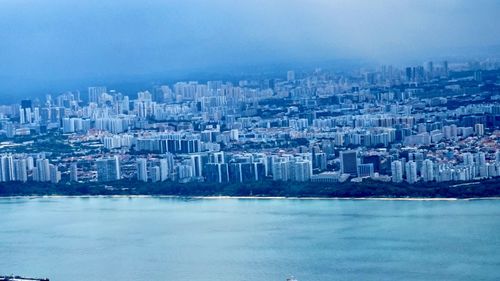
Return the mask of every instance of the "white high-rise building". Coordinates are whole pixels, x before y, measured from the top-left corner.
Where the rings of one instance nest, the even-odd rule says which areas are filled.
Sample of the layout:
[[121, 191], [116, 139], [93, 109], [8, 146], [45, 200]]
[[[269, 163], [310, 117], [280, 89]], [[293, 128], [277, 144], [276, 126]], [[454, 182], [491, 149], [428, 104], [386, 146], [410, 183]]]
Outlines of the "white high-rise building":
[[20, 125], [21, 124], [25, 124], [26, 122], [26, 118], [24, 108], [23, 109], [20, 105], [19, 108]]
[[457, 138], [458, 134], [458, 129], [457, 125], [453, 124], [451, 125], [450, 126], [451, 134], [451, 138]]
[[161, 181], [161, 176], [160, 167], [156, 166], [154, 166], [150, 168], [150, 177], [152, 182], [157, 182]]
[[63, 133], [71, 133], [75, 132], [74, 120], [71, 118], [63, 118]]
[[478, 168], [479, 177], [484, 178], [488, 178], [489, 176], [489, 171], [488, 166], [486, 163], [482, 165], [478, 165], [477, 170]]
[[146, 182], [148, 181], [147, 164], [147, 159], [143, 158], [139, 158], [141, 159], [137, 159], [137, 164], [136, 162], [137, 168], [137, 179], [140, 181]]
[[33, 165], [35, 165], [33, 157], [29, 156], [26, 158], [27, 170], [29, 171], [33, 170], [35, 166]]
[[427, 159], [423, 161], [422, 174], [423, 180], [426, 182], [435, 180], [434, 179], [434, 165], [432, 161], [433, 160]]
[[294, 169], [293, 172], [294, 180], [297, 181], [309, 181], [312, 174], [312, 165], [311, 161], [307, 160], [302, 160], [294, 163], [293, 164]]
[[403, 180], [403, 171], [402, 162], [399, 160], [396, 160], [392, 161], [391, 165], [392, 181], [398, 183], [402, 182]]
[[474, 157], [472, 153], [468, 152], [464, 153], [463, 154], [463, 164], [467, 166], [471, 166], [474, 165]]
[[443, 126], [442, 130], [444, 138], [449, 139], [453, 138], [452, 137], [451, 132], [451, 127], [449, 126]]
[[481, 166], [486, 165], [486, 154], [483, 152], [479, 152], [474, 155], [475, 160], [474, 161], [477, 166]]
[[58, 172], [58, 167], [55, 165], [51, 164], [49, 165], [50, 175], [50, 182], [55, 184], [59, 182], [61, 178], [61, 174], [59, 170]]
[[50, 167], [49, 160], [47, 159], [42, 159], [40, 158], [36, 160], [36, 167], [33, 172], [33, 180], [36, 181], [42, 182], [46, 182], [50, 181]]
[[190, 157], [192, 169], [193, 169], [192, 174], [195, 177], [202, 177], [203, 175], [202, 170], [202, 166], [201, 155], [191, 155]]
[[167, 159], [161, 159], [160, 162], [160, 180], [163, 181], [167, 180], [169, 176], [169, 164]]
[[230, 132], [230, 140], [235, 141], [239, 141], [239, 130], [237, 129], [232, 129]]
[[26, 159], [17, 159], [15, 160], [14, 160], [15, 180], [17, 181], [26, 182], [28, 177], [27, 174], [27, 168]]
[[417, 167], [416, 162], [412, 161], [410, 161], [405, 164], [406, 174], [406, 181], [411, 184], [417, 182]]
[[480, 124], [475, 124], [474, 129], [474, 133], [478, 136], [483, 136], [484, 134], [484, 125], [479, 123]]
[[15, 179], [14, 164], [14, 160], [12, 156], [11, 155], [5, 156], [5, 155], [0, 158], [0, 166], [1, 164], [0, 170], [1, 180], [4, 181], [14, 181]]
[[97, 176], [98, 181], [102, 182], [119, 180], [121, 177], [120, 165], [118, 156], [113, 156], [113, 157], [101, 159], [96, 160]]
[[358, 168], [358, 177], [373, 177], [374, 173], [374, 167], [373, 163], [367, 163], [365, 164], [359, 164], [357, 168]]
[[224, 152], [222, 151], [218, 152], [215, 152], [211, 153], [209, 158], [210, 162], [210, 163], [214, 163], [221, 164], [225, 163], [225, 161]]
[[272, 165], [273, 180], [283, 181], [287, 181], [290, 180], [290, 162], [286, 159], [275, 159], [275, 160]]
[[102, 94], [107, 92], [107, 88], [102, 86], [98, 86], [96, 87], [89, 87], [88, 90], [88, 97], [89, 103], [93, 102], [94, 103], [98, 103], [100, 98]]
[[32, 123], [32, 115], [31, 108], [26, 108], [24, 109], [25, 111], [26, 119], [26, 123]]
[[77, 163], [72, 163], [70, 167], [70, 181], [77, 182], [78, 180], [78, 168]]
[[33, 110], [33, 122], [35, 123], [39, 123], [40, 121], [40, 112], [38, 107], [35, 107]]
[[494, 177], [498, 176], [498, 173], [497, 168], [495, 164], [487, 164], [488, 176], [489, 177]]

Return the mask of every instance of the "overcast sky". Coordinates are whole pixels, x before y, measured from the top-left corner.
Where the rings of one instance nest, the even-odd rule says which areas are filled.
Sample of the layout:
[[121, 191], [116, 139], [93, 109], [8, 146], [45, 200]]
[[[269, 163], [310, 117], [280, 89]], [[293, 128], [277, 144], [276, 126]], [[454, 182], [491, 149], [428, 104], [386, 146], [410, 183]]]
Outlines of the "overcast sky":
[[228, 66], [271, 64], [278, 62], [301, 62], [324, 59], [355, 58], [396, 61], [411, 58], [426, 58], [445, 53], [448, 48], [500, 45], [500, 1], [476, 0], [365, 0], [199, 0], [141, 1], [117, 0], [113, 1], [97, 0], [0, 0], [0, 77], [9, 77], [10, 82], [28, 78], [51, 80], [156, 73], [172, 71], [189, 71], [195, 69], [219, 69]]

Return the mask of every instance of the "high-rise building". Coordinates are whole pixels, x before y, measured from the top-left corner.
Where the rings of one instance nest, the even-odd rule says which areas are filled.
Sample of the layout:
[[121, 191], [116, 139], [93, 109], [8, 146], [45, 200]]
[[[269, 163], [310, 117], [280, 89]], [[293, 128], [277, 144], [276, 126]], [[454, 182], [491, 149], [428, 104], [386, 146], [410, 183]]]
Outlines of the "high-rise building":
[[167, 159], [160, 159], [160, 180], [163, 181], [167, 180], [169, 176], [170, 169], [169, 168], [169, 164]]
[[468, 152], [464, 153], [463, 154], [463, 164], [467, 166], [471, 166], [474, 165], [474, 157], [472, 153]]
[[21, 124], [30, 123], [32, 122], [32, 107], [33, 105], [31, 100], [23, 100], [21, 101], [21, 105], [19, 108], [19, 112], [20, 122]]
[[50, 122], [54, 123], [58, 123], [59, 124], [61, 119], [64, 115], [64, 110], [60, 109], [62, 108], [55, 107], [51, 107], [50, 110]]
[[474, 155], [474, 161], [477, 166], [481, 166], [486, 165], [486, 154], [483, 152], [479, 152]]
[[197, 139], [185, 139], [181, 140], [180, 141], [180, 152], [183, 153], [195, 153], [200, 152], [200, 141]]
[[444, 61], [443, 64], [443, 75], [446, 77], [450, 76], [449, 75], [448, 61]]
[[428, 61], [430, 62], [427, 62], [427, 70], [428, 78], [430, 79], [434, 78], [434, 66], [432, 61]]
[[21, 103], [21, 108], [25, 109], [30, 108], [30, 110], [33, 106], [33, 104], [32, 100], [22, 100]]
[[29, 156], [26, 159], [27, 170], [31, 171], [32, 170], [34, 169], [35, 165], [35, 163], [33, 157]]
[[36, 181], [42, 182], [46, 182], [50, 181], [50, 167], [49, 160], [40, 158], [36, 160], [36, 167], [33, 171], [33, 180]]
[[327, 166], [327, 158], [326, 153], [321, 152], [319, 153], [315, 153], [314, 156], [313, 168], [317, 169], [321, 171], [322, 171], [326, 170]]
[[242, 163], [230, 163], [229, 166], [229, 171], [230, 181], [233, 182], [242, 182], [244, 181]]
[[358, 168], [358, 177], [372, 177], [374, 173], [374, 164], [372, 163], [365, 163], [363, 164], [359, 164], [357, 168]]
[[479, 123], [477, 124], [475, 124], [474, 129], [474, 133], [478, 136], [483, 136], [484, 134], [484, 125]]
[[[408, 153], [408, 160], [413, 161], [416, 163], [416, 168], [418, 174], [421, 170], [422, 165], [424, 158], [424, 154], [421, 152], [411, 152], [413, 153]], [[406, 169], [406, 163], [405, 165], [405, 171]]]
[[422, 173], [422, 177], [425, 182], [432, 181], [434, 180], [434, 165], [432, 160], [428, 159], [427, 159], [423, 161]]
[[298, 181], [309, 181], [311, 177], [312, 173], [312, 166], [311, 161], [307, 160], [301, 160], [294, 163], [293, 164], [294, 169], [293, 172], [293, 180]]
[[363, 157], [363, 164], [373, 164], [373, 168], [374, 172], [380, 172], [381, 160], [379, 155], [367, 155]]
[[340, 152], [340, 156], [341, 172], [345, 174], [349, 174], [353, 176], [356, 176], [358, 171], [357, 172], [358, 160], [357, 155], [357, 151], [353, 150], [348, 150], [350, 151], [342, 151]]
[[63, 118], [63, 133], [71, 133], [75, 132], [74, 120], [71, 118]]
[[78, 170], [77, 163], [72, 163], [70, 167], [70, 181], [75, 182], [79, 181], [78, 180]]
[[482, 81], [483, 77], [483, 75], [481, 74], [483, 74], [481, 70], [478, 70], [474, 71], [474, 80], [478, 81]]
[[277, 159], [272, 163], [272, 168], [273, 180], [286, 181], [290, 180], [291, 177], [290, 172], [290, 168], [291, 164], [289, 160], [287, 159]]
[[27, 166], [26, 159], [15, 159], [14, 162], [15, 180], [17, 181], [26, 182], [28, 177], [27, 172]]
[[12, 156], [11, 155], [7, 156], [3, 155], [0, 159], [1, 163], [1, 169], [2, 181], [14, 181], [15, 179], [14, 166], [14, 160]]
[[224, 152], [222, 151], [218, 152], [214, 152], [209, 155], [209, 163], [225, 163], [225, 161]]
[[103, 86], [97, 86], [95, 87], [89, 87], [88, 90], [88, 101], [89, 103], [93, 102], [94, 103], [98, 103], [100, 98], [102, 94], [107, 92], [107, 88]]
[[229, 182], [229, 171], [228, 164], [222, 163], [209, 163], [205, 165], [205, 172], [207, 181], [210, 182], [225, 183]]
[[15, 136], [16, 131], [15, 130], [15, 125], [11, 122], [6, 122], [3, 127], [5, 130], [6, 136], [7, 138], [11, 138]]
[[190, 155], [190, 159], [192, 168], [193, 169], [192, 174], [195, 177], [202, 177], [203, 175], [202, 164], [201, 155], [195, 154], [197, 155]]
[[402, 182], [403, 180], [403, 173], [402, 162], [398, 160], [393, 160], [395, 161], [392, 161], [391, 165], [392, 181], [398, 183]]
[[114, 157], [100, 159], [96, 160], [97, 174], [97, 178], [99, 182], [113, 181], [121, 179], [120, 165], [119, 161], [118, 156], [112, 156]]
[[32, 101], [30, 100], [22, 100], [21, 102], [21, 106], [19, 107], [19, 111], [20, 123], [22, 124], [31, 123], [32, 121]]
[[59, 170], [58, 172], [58, 167], [55, 165], [51, 164], [49, 165], [50, 175], [50, 182], [55, 184], [59, 182], [61, 178], [61, 174]]
[[412, 67], [406, 67], [405, 72], [406, 81], [408, 82], [412, 82], [414, 76]]
[[411, 184], [415, 183], [417, 180], [417, 167], [416, 162], [412, 161], [408, 161], [405, 165], [406, 175], [406, 181]]
[[139, 158], [141, 159], [137, 159], [136, 165], [137, 167], [137, 179], [140, 181], [146, 182], [148, 181], [147, 164], [147, 159], [143, 158]]
[[160, 167], [156, 166], [154, 166], [150, 168], [150, 177], [152, 182], [157, 182], [161, 181], [161, 178]]

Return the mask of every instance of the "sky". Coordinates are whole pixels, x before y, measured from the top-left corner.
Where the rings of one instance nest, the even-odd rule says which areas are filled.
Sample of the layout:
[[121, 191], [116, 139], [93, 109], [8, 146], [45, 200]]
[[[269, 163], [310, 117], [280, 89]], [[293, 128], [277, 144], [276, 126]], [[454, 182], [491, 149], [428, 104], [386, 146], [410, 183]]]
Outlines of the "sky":
[[491, 46], [500, 46], [500, 1], [492, 0], [252, 0], [168, 0], [163, 1], [143, 0], [139, 1], [121, 0], [0, 0], [0, 96], [36, 90], [49, 91], [60, 81], [87, 81], [148, 76], [154, 74], [185, 73], [197, 71], [231, 71], [236, 68], [285, 63], [289, 65], [334, 59], [358, 59], [382, 62], [397, 62], [430, 58], [448, 54], [454, 50], [470, 50]]

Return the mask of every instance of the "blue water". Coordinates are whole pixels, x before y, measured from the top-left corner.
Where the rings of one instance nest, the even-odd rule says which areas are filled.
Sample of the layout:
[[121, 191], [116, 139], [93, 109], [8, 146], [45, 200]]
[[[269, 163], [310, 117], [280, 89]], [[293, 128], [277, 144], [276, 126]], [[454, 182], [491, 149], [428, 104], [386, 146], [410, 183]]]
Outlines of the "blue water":
[[51, 281], [160, 280], [191, 281], [283, 281], [292, 274], [300, 281], [351, 280], [500, 280], [500, 201], [489, 200], [473, 201], [387, 201], [311, 200], [186, 200], [162, 198], [24, 198], [20, 199], [0, 199], [0, 274], [15, 274], [38, 277], [49, 277]]

